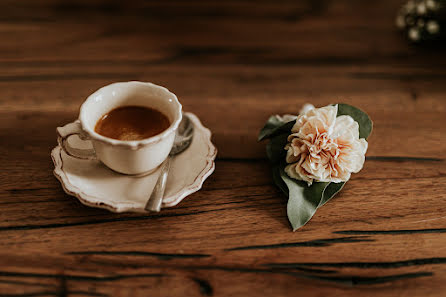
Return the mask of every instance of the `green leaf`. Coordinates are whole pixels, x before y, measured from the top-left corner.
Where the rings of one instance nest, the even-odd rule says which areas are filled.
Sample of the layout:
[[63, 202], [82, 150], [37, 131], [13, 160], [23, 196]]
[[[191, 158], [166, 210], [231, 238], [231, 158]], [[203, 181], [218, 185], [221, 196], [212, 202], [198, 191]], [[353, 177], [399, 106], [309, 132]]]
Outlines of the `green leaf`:
[[371, 120], [367, 114], [361, 110], [353, 106], [346, 104], [338, 104], [338, 109], [337, 116], [344, 115], [348, 115], [352, 117], [359, 125], [359, 137], [367, 139], [368, 137], [371, 133], [373, 128], [373, 124]]
[[276, 116], [270, 116], [270, 117], [263, 128], [261, 130], [258, 137], [258, 141], [268, 138], [275, 129], [283, 125], [284, 123]]
[[318, 208], [322, 206], [338, 193], [343, 187], [345, 184], [345, 182], [336, 183], [332, 182], [325, 188], [319, 207], [318, 205]]
[[323, 197], [324, 191], [329, 184], [324, 182], [316, 182], [309, 186], [304, 182], [292, 179], [282, 170], [280, 173], [282, 179], [288, 188], [289, 198], [287, 205], [287, 215], [294, 232], [295, 231], [307, 223], [312, 217], [320, 204]]
[[289, 133], [285, 133], [276, 136], [271, 139], [270, 140], [267, 144], [266, 149], [267, 156], [270, 161], [274, 164], [278, 164], [285, 160], [286, 155], [285, 146], [287, 142], [288, 134]]
[[288, 190], [287, 186], [284, 182], [281, 177], [281, 167], [279, 166], [274, 166], [272, 169], [273, 180], [277, 187], [287, 196], [288, 196]]
[[264, 127], [261, 130], [258, 137], [258, 141], [261, 141], [268, 138], [271, 138], [278, 135], [283, 133], [287, 133], [289, 134], [295, 122], [295, 119], [294, 121], [286, 122], [281, 121], [277, 116], [271, 116], [268, 120]]

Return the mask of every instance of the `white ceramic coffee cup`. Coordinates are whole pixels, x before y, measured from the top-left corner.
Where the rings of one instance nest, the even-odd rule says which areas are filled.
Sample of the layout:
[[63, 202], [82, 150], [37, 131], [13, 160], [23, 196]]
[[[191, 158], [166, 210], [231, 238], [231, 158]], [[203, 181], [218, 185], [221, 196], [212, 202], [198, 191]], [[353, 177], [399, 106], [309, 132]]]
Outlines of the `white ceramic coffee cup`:
[[[165, 88], [151, 83], [132, 81], [110, 84], [98, 90], [88, 97], [81, 107], [79, 118], [76, 122], [57, 128], [59, 143], [66, 153], [74, 157], [84, 159], [98, 159], [112, 170], [125, 174], [142, 174], [149, 173], [157, 168], [167, 157], [172, 147], [177, 129], [182, 117], [182, 107], [175, 95]], [[169, 118], [171, 125], [161, 133], [152, 137], [136, 141], [122, 141], [103, 136], [94, 131], [95, 125], [102, 116], [115, 108], [128, 105], [149, 107], [160, 111]], [[68, 138], [77, 134], [81, 139], [91, 141], [93, 149], [88, 150], [75, 148], [69, 145]]]

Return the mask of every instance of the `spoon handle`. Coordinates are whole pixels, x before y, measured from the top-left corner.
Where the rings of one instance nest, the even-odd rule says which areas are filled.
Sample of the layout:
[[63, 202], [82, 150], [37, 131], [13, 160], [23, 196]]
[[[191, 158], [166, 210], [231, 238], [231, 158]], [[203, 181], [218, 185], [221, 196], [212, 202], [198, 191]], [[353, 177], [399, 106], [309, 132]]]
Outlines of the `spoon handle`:
[[168, 156], [166, 160], [163, 164], [161, 170], [161, 172], [149, 199], [145, 207], [145, 210], [158, 212], [161, 210], [161, 206], [167, 182], [167, 179], [170, 167], [172, 157]]

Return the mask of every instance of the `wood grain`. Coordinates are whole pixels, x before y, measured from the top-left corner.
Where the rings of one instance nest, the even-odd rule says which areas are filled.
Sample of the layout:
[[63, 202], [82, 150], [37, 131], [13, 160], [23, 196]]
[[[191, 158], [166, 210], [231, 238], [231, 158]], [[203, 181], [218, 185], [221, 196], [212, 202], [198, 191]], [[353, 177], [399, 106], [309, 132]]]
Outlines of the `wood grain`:
[[[0, 198], [0, 296], [296, 296], [444, 296], [446, 277], [446, 74], [444, 48], [424, 48], [409, 46], [394, 29], [393, 18], [401, 1], [281, 1], [280, 5], [272, 1], [130, 1], [4, 1], [0, 2]], [[79, 105], [96, 89], [111, 82], [128, 80], [150, 81], [165, 86], [177, 94], [186, 110], [194, 112], [213, 133], [213, 140], [219, 150], [215, 172], [205, 183], [202, 190], [190, 196], [179, 205], [156, 214], [116, 214], [83, 206], [74, 198], [66, 195], [52, 174], [53, 166], [49, 153], [56, 144], [55, 128], [77, 118]], [[286, 215], [286, 200], [274, 186], [264, 152], [264, 144], [256, 141], [257, 132], [270, 114], [296, 113], [306, 101], [318, 106], [339, 102], [353, 104], [368, 112], [375, 123], [365, 165], [361, 172], [353, 176], [342, 192], [320, 210], [305, 227], [292, 233]]]

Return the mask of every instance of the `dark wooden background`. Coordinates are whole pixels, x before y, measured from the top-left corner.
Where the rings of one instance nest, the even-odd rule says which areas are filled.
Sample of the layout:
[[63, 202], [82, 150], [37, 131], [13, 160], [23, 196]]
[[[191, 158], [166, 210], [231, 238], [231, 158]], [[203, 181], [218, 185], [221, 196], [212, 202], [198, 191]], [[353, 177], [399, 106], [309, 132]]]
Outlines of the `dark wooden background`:
[[[446, 296], [446, 50], [437, 48], [427, 49], [409, 46], [394, 28], [394, 15], [402, 1], [321, 1], [183, 1], [137, 2], [111, 1], [2, 0], [0, 7], [0, 296], [266, 296]], [[186, 110], [196, 113], [213, 132], [213, 140], [219, 150], [215, 173], [206, 181], [202, 190], [190, 196], [179, 205], [156, 214], [115, 214], [81, 205], [76, 199], [65, 194], [53, 174], [50, 151], [56, 144], [55, 128], [75, 119], [80, 105], [90, 93], [109, 83], [129, 80], [150, 81], [167, 87], [178, 95]], [[286, 216], [286, 200], [272, 184], [263, 145], [256, 142], [257, 132], [271, 113], [296, 113], [306, 101], [320, 107], [337, 101], [352, 104], [368, 112], [375, 123], [364, 169], [353, 177], [340, 194], [317, 212], [311, 222], [295, 233], [291, 232]]]

